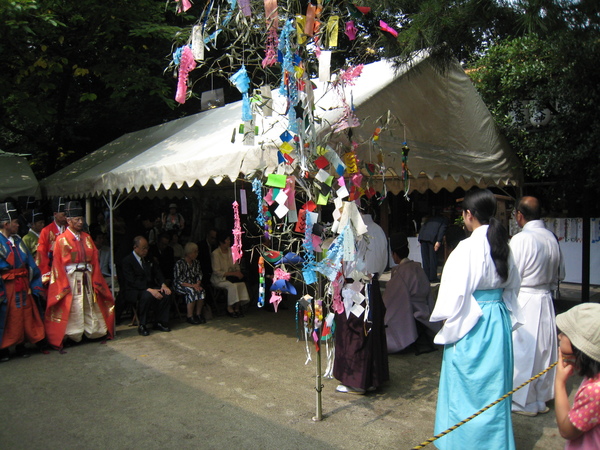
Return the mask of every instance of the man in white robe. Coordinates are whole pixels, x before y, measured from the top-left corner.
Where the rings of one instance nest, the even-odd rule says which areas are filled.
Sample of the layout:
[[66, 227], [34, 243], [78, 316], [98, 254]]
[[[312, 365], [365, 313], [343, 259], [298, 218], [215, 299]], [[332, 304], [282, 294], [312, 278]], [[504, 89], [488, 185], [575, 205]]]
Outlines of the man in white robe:
[[[514, 361], [514, 387], [518, 386], [543, 370], [557, 359], [557, 339], [554, 308], [551, 292], [557, 288], [558, 280], [564, 278], [561, 258], [558, 241], [554, 234], [546, 229], [542, 220], [539, 202], [535, 197], [523, 197], [516, 206], [515, 217], [518, 225], [524, 229], [512, 238], [510, 244], [521, 279], [518, 301], [525, 318], [525, 324], [513, 333]], [[554, 369], [519, 390], [512, 397], [512, 411], [519, 414], [531, 416], [550, 411], [545, 402], [554, 398]]]

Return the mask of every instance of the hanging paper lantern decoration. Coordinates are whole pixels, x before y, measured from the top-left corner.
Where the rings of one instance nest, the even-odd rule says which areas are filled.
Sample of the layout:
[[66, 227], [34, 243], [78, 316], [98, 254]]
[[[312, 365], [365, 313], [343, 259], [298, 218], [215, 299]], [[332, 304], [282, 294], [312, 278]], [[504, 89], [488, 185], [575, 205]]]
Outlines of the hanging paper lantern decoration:
[[352, 174], [358, 173], [358, 160], [355, 152], [348, 152], [344, 154], [344, 162], [346, 166], [346, 169], [347, 173]]
[[264, 305], [265, 295], [266, 283], [265, 278], [266, 274], [265, 269], [265, 261], [263, 256], [259, 256], [258, 264], [259, 284], [259, 289], [257, 305], [261, 309]]
[[185, 103], [187, 91], [187, 83], [189, 72], [193, 70], [196, 66], [196, 62], [192, 51], [190, 47], [186, 45], [182, 49], [181, 53], [178, 53], [179, 59], [179, 63], [178, 80], [177, 89], [175, 97], [176, 101], [181, 104]]
[[279, 40], [278, 36], [279, 18], [277, 8], [277, 0], [265, 0], [264, 4], [265, 12], [265, 19], [267, 23], [267, 34], [265, 48], [265, 57], [262, 62], [262, 67], [265, 68], [274, 65], [277, 61], [277, 49]]
[[241, 237], [242, 233], [239, 212], [239, 206], [236, 200], [233, 202], [234, 220], [234, 227], [232, 231], [233, 233], [234, 241], [231, 248], [232, 256], [234, 263], [238, 263], [241, 259], [243, 255], [242, 248], [242, 242]]

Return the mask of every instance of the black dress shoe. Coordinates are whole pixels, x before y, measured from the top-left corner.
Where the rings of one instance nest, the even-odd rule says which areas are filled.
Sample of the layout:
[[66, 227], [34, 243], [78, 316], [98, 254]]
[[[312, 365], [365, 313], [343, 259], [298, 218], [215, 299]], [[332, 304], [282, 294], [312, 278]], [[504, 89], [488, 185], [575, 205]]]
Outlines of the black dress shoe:
[[9, 349], [7, 348], [0, 350], [0, 362], [6, 362], [10, 360], [10, 356]]
[[206, 323], [206, 319], [202, 316], [194, 316], [194, 319], [200, 324], [204, 324]]
[[143, 336], [149, 336], [150, 333], [148, 331], [145, 325], [140, 325], [138, 328], [138, 333]]
[[194, 317], [187, 317], [186, 321], [191, 324], [196, 325], [202, 323], [199, 321]]
[[164, 325], [158, 322], [154, 325], [153, 329], [156, 330], [158, 330], [164, 332], [170, 332], [171, 330], [168, 326], [164, 326]]

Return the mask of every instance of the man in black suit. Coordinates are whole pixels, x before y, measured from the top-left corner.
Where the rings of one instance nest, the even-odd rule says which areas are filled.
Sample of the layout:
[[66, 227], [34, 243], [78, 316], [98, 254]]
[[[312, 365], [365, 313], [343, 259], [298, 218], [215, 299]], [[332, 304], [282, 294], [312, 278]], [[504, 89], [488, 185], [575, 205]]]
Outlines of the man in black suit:
[[198, 247], [199, 251], [198, 260], [200, 263], [203, 276], [203, 284], [205, 280], [210, 280], [212, 273], [212, 269], [211, 256], [213, 251], [218, 247], [217, 238], [217, 233], [214, 228], [210, 228], [206, 235], [206, 239], [198, 243]]
[[430, 282], [438, 282], [437, 271], [437, 252], [441, 246], [444, 235], [448, 226], [448, 218], [441, 216], [434, 216], [426, 219], [419, 232], [418, 239], [421, 245], [421, 252], [423, 267], [427, 275]]
[[157, 263], [147, 258], [149, 246], [148, 242], [143, 236], [136, 236], [134, 240], [133, 252], [124, 257], [122, 264], [122, 269], [125, 300], [132, 303], [138, 303], [138, 316], [139, 322], [138, 333], [143, 336], [148, 336], [149, 334], [146, 324], [149, 309], [153, 307], [156, 321], [154, 329], [166, 332], [171, 331], [168, 325], [171, 290], [165, 285], [163, 276]]

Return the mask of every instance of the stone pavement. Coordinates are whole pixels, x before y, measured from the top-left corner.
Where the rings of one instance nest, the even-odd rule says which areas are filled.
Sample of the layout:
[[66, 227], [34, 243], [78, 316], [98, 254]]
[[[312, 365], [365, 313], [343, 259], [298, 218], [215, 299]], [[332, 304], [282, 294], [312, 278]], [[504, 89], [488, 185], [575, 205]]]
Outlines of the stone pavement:
[[[205, 325], [193, 326], [173, 319], [171, 333], [154, 332], [148, 337], [140, 337], [134, 327], [120, 326], [115, 340], [106, 343], [86, 342], [67, 349], [67, 353], [34, 354], [28, 359], [15, 358], [0, 365], [0, 449], [127, 449], [134, 448], [157, 449], [181, 448], [226, 449], [409, 449], [432, 436], [442, 350], [417, 356], [411, 353], [390, 355], [390, 382], [378, 392], [362, 396], [336, 393], [334, 379], [322, 379], [323, 421], [312, 421], [316, 411], [315, 362], [306, 363], [305, 342], [297, 340], [293, 304], [275, 314], [252, 308], [244, 318], [216, 317]], [[513, 415], [517, 449], [561, 450], [565, 442], [558, 434], [552, 412], [532, 418]], [[571, 383], [575, 388], [580, 380], [576, 379]]]

